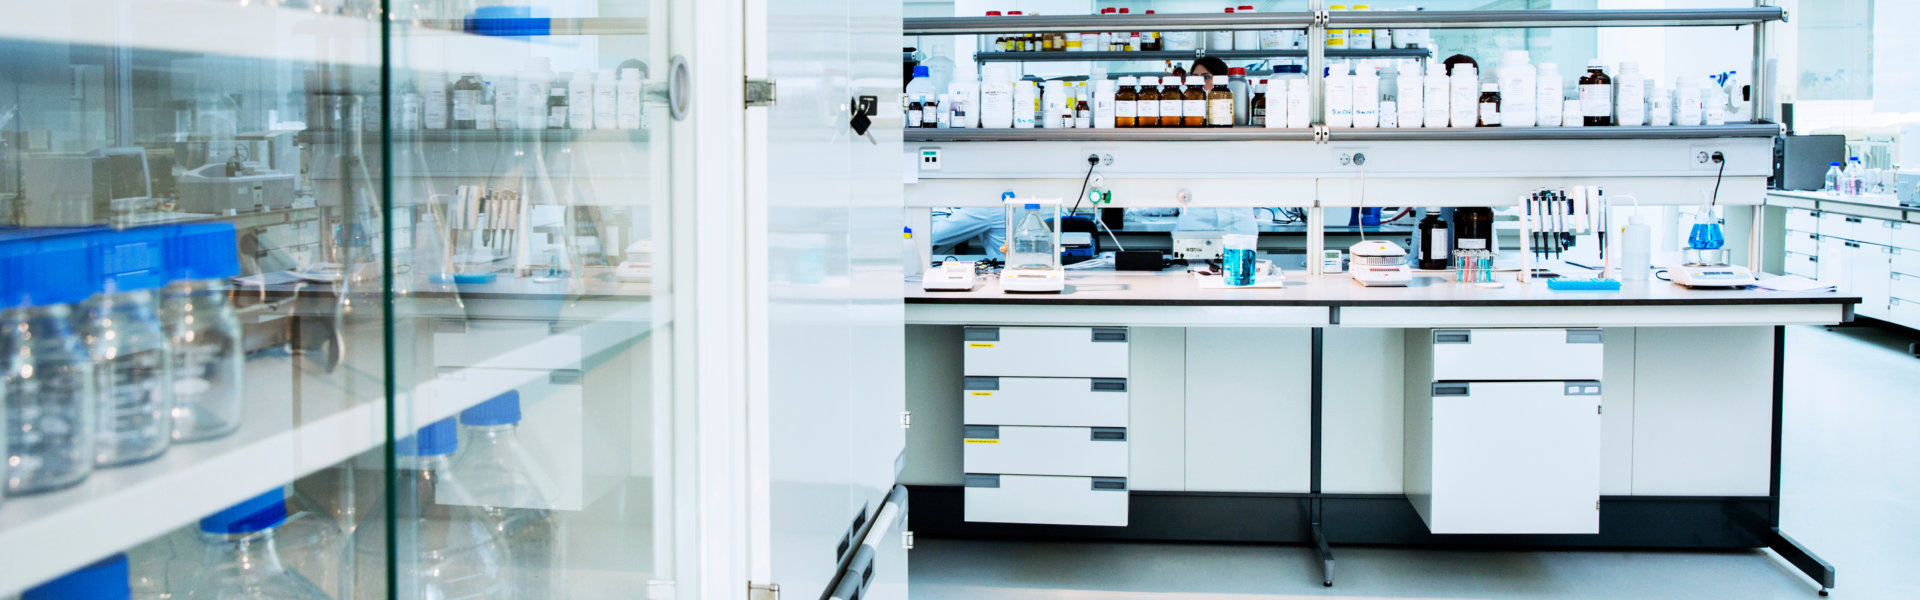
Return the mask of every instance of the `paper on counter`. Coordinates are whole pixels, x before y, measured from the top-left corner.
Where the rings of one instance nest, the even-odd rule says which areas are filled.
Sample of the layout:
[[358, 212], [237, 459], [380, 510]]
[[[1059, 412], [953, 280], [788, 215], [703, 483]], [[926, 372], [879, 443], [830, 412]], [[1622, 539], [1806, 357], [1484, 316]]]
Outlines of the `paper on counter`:
[[1773, 291], [1792, 292], [1830, 292], [1835, 290], [1835, 286], [1825, 284], [1799, 276], [1791, 275], [1783, 275], [1760, 279], [1753, 286], [1758, 289]]

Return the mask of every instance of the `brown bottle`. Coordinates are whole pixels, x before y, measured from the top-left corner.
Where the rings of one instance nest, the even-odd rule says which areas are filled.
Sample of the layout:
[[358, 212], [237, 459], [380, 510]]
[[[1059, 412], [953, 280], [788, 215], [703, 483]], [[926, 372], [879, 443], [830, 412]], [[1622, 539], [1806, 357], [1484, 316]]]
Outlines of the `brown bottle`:
[[1151, 77], [1142, 77], [1139, 81], [1139, 86], [1135, 95], [1137, 120], [1136, 127], [1161, 127], [1160, 115], [1161, 97], [1158, 86], [1158, 79]]
[[1597, 59], [1589, 61], [1587, 73], [1578, 80], [1580, 98], [1585, 126], [1613, 126], [1613, 114], [1612, 79], [1603, 72], [1604, 64]]
[[1268, 80], [1259, 80], [1249, 104], [1250, 125], [1254, 127], [1266, 127], [1267, 112]]
[[917, 128], [922, 127], [924, 105], [917, 96], [910, 101], [908, 106], [906, 120], [904, 124], [904, 128]]
[[1477, 110], [1478, 116], [1477, 127], [1501, 127], [1500, 121], [1502, 97], [1496, 83], [1483, 84], [1482, 91], [1478, 101]]
[[1205, 83], [1202, 77], [1189, 75], [1185, 80], [1186, 90], [1183, 96], [1182, 114], [1183, 118], [1182, 126], [1195, 128], [1207, 126], [1207, 104], [1208, 94], [1204, 87]]
[[1212, 89], [1207, 92], [1208, 109], [1207, 114], [1207, 127], [1231, 127], [1235, 125], [1235, 97], [1228, 85], [1230, 80], [1228, 75], [1215, 75]]
[[[1128, 128], [1135, 127], [1137, 122], [1137, 96], [1132, 85], [1118, 85], [1114, 96], [1115, 115], [1115, 128]], [[1123, 79], [1121, 83], [1132, 83], [1132, 79]]]
[[1184, 104], [1184, 97], [1180, 85], [1180, 77], [1163, 77], [1161, 80], [1160, 127], [1179, 127], [1183, 126], [1182, 111]]

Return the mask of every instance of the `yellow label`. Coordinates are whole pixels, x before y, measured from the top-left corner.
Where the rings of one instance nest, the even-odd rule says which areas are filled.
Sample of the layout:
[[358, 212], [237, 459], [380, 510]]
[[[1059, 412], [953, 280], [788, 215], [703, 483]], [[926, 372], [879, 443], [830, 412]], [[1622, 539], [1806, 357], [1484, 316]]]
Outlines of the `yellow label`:
[[989, 397], [994, 395], [994, 393], [989, 391], [976, 391], [971, 393], [972, 396], [981, 397]]
[[1000, 440], [994, 439], [966, 439], [964, 443], [971, 444], [998, 444]]
[[973, 348], [992, 348], [996, 345], [992, 343], [983, 343], [975, 342], [973, 343], [968, 343], [968, 347]]

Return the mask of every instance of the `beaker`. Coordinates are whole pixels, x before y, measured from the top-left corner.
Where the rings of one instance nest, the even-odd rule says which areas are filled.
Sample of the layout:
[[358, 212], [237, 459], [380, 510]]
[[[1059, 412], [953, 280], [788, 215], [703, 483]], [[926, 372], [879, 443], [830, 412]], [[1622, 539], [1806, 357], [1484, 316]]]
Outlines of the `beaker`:
[[1231, 286], [1241, 287], [1253, 285], [1256, 279], [1257, 251], [1257, 234], [1229, 234], [1222, 237], [1222, 258], [1225, 284]]

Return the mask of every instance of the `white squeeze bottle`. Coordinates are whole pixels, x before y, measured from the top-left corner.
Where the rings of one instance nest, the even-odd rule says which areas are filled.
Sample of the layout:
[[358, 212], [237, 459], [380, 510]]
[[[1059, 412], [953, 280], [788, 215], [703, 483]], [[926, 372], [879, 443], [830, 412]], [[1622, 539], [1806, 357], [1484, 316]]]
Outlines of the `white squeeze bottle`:
[[1400, 74], [1396, 82], [1397, 119], [1399, 127], [1408, 128], [1421, 126], [1424, 120], [1423, 77], [1421, 64], [1415, 61], [1404, 61], [1400, 67]]
[[1353, 126], [1357, 128], [1379, 128], [1381, 119], [1381, 79], [1377, 67], [1362, 62], [1352, 80]]
[[594, 128], [593, 117], [593, 86], [592, 79], [586, 70], [574, 71], [568, 86], [568, 123], [570, 128], [578, 130], [590, 129]]
[[1562, 118], [1564, 80], [1556, 63], [1542, 63], [1537, 67], [1536, 82], [1536, 95], [1537, 125], [1543, 127], [1561, 126]]
[[1325, 89], [1326, 125], [1333, 128], [1350, 128], [1354, 126], [1354, 78], [1348, 73], [1346, 64], [1334, 64], [1328, 67], [1324, 85]]
[[595, 129], [615, 129], [619, 128], [617, 106], [618, 85], [614, 69], [600, 69], [593, 85], [593, 123]]
[[1651, 231], [1643, 216], [1635, 215], [1630, 217], [1621, 237], [1621, 281], [1646, 281], [1650, 273]]
[[1304, 78], [1296, 78], [1286, 80], [1287, 87], [1285, 105], [1287, 128], [1308, 128], [1311, 120], [1310, 107], [1310, 93], [1308, 81]]
[[1450, 117], [1449, 105], [1451, 82], [1444, 66], [1437, 64], [1431, 66], [1423, 79], [1424, 115], [1424, 126], [1430, 128], [1448, 127]]
[[1452, 127], [1475, 127], [1478, 122], [1478, 100], [1480, 93], [1477, 69], [1469, 64], [1462, 63], [1454, 65], [1450, 80], [1450, 122]]

